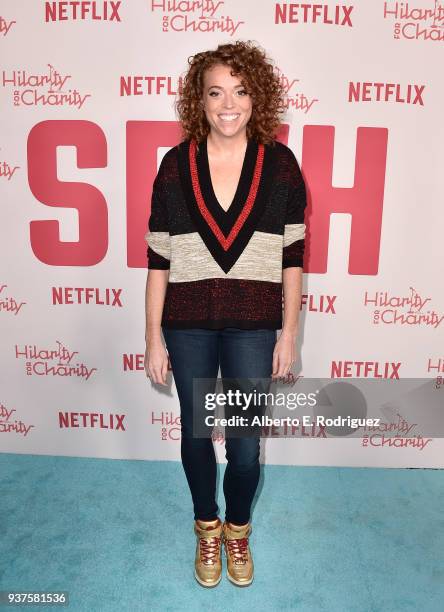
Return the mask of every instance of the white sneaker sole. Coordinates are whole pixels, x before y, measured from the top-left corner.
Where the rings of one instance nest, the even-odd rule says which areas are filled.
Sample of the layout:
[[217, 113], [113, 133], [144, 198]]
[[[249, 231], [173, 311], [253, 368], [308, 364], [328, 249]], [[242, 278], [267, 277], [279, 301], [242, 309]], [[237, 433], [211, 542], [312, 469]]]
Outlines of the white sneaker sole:
[[227, 571], [227, 577], [230, 582], [237, 586], [243, 587], [244, 586], [249, 586], [253, 581], [254, 576], [248, 581], [243, 581], [241, 582], [237, 581], [231, 577], [229, 573]]

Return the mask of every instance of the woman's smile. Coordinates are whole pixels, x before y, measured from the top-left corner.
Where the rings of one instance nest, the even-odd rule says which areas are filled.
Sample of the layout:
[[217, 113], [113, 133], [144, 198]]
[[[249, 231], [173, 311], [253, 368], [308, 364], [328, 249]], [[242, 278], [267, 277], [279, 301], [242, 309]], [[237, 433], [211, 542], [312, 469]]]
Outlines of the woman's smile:
[[233, 113], [231, 114], [219, 114], [218, 117], [224, 121], [233, 121], [237, 119], [240, 115], [239, 113], [233, 114]]

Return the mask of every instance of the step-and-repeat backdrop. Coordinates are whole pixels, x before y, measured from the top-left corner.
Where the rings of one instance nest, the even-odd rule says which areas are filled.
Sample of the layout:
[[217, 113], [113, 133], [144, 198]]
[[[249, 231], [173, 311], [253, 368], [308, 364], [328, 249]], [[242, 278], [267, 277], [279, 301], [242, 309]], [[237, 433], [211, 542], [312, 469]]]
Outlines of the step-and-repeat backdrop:
[[[1, 225], [0, 322], [1, 330], [0, 447], [2, 452], [95, 457], [180, 460], [180, 427], [178, 395], [170, 371], [167, 388], [151, 385], [144, 372], [146, 245], [144, 240], [150, 208], [152, 183], [163, 155], [181, 139], [173, 104], [190, 55], [238, 39], [255, 41], [267, 51], [286, 89], [287, 110], [279, 138], [292, 148], [302, 168], [309, 194], [307, 248], [295, 376], [331, 378], [436, 378], [438, 390], [444, 374], [442, 265], [443, 79], [444, 3], [434, 0], [297, 3], [272, 1], [110, 0], [84, 1], [0, 0], [0, 213]], [[272, 464], [409, 467], [443, 467], [443, 440], [423, 434], [419, 425], [394, 410], [392, 426], [369, 428], [361, 437], [334, 436], [313, 427], [294, 428], [292, 435], [264, 437], [262, 461]], [[225, 461], [223, 437], [215, 435], [214, 443], [220, 462]]]

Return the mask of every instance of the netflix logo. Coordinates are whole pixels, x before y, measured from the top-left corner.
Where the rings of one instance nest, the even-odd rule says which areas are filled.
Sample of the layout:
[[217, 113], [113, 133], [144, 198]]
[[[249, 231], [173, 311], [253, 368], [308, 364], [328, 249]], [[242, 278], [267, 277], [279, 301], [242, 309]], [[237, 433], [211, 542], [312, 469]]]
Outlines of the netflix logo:
[[83, 412], [63, 412], [59, 411], [59, 426], [61, 429], [72, 428], [104, 429], [120, 431], [126, 431], [123, 421], [126, 415], [122, 414], [110, 414]]
[[81, 304], [104, 305], [114, 307], [123, 307], [121, 300], [122, 289], [107, 288], [103, 289], [87, 287], [88, 288], [80, 287], [52, 287], [52, 305], [69, 304]]
[[[145, 355], [141, 353], [140, 354], [126, 353], [123, 356], [123, 371], [145, 371], [144, 361]], [[168, 370], [171, 370], [171, 367], [168, 367]], [[167, 365], [170, 366], [170, 363]]]
[[292, 23], [316, 24], [319, 23], [330, 25], [353, 27], [351, 19], [351, 13], [354, 7], [349, 5], [331, 5], [300, 3], [275, 3], [275, 24]]
[[267, 438], [290, 437], [305, 438], [303, 437], [316, 438], [327, 438], [326, 425], [318, 425], [312, 422], [310, 424], [302, 425], [291, 425], [284, 422], [281, 426], [277, 425], [264, 426], [260, 428], [261, 433], [261, 437]]
[[405, 86], [400, 84], [377, 82], [349, 82], [348, 102], [391, 102], [424, 106], [424, 101], [422, 97], [425, 85], [409, 84]]
[[374, 378], [395, 379], [399, 379], [399, 370], [402, 362], [386, 362], [382, 363], [377, 361], [332, 361], [331, 366], [331, 378]]
[[119, 11], [121, 7], [121, 1], [104, 0], [100, 1], [62, 1], [47, 1], [44, 6], [45, 10], [44, 18], [45, 22], [64, 21], [82, 21], [86, 20], [93, 21], [121, 21], [121, 19]]
[[312, 294], [302, 294], [301, 299], [301, 311], [304, 307], [308, 312], [317, 312], [325, 314], [336, 314], [334, 302], [336, 301], [337, 296], [324, 295], [320, 295], [316, 296]]
[[144, 364], [144, 354], [123, 354], [123, 371], [141, 371], [145, 369]]
[[178, 86], [173, 85], [174, 78], [170, 76], [139, 75], [137, 76], [120, 76], [120, 96], [131, 96], [154, 95], [158, 95], [165, 94], [171, 96], [175, 96], [179, 90], [180, 93], [182, 86], [182, 77], [178, 77]]

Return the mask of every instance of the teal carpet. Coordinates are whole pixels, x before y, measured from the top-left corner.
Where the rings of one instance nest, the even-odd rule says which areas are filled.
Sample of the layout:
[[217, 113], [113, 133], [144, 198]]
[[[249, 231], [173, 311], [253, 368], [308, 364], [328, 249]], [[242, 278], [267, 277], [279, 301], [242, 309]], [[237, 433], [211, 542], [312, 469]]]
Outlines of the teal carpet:
[[[255, 579], [251, 587], [238, 588], [224, 578], [214, 590], [201, 587], [193, 577], [195, 543], [190, 495], [180, 462], [153, 462], [6, 454], [0, 454], [1, 529], [0, 550], [0, 590], [69, 591], [70, 607], [1, 607], [10, 610], [61, 610], [93, 612], [214, 610], [223, 611], [299, 610], [306, 612], [397, 612], [402, 611], [441, 612], [444, 608], [444, 472], [440, 470], [264, 466], [254, 507], [250, 542], [255, 563]], [[222, 479], [225, 465], [218, 466], [219, 505], [223, 519]]]

